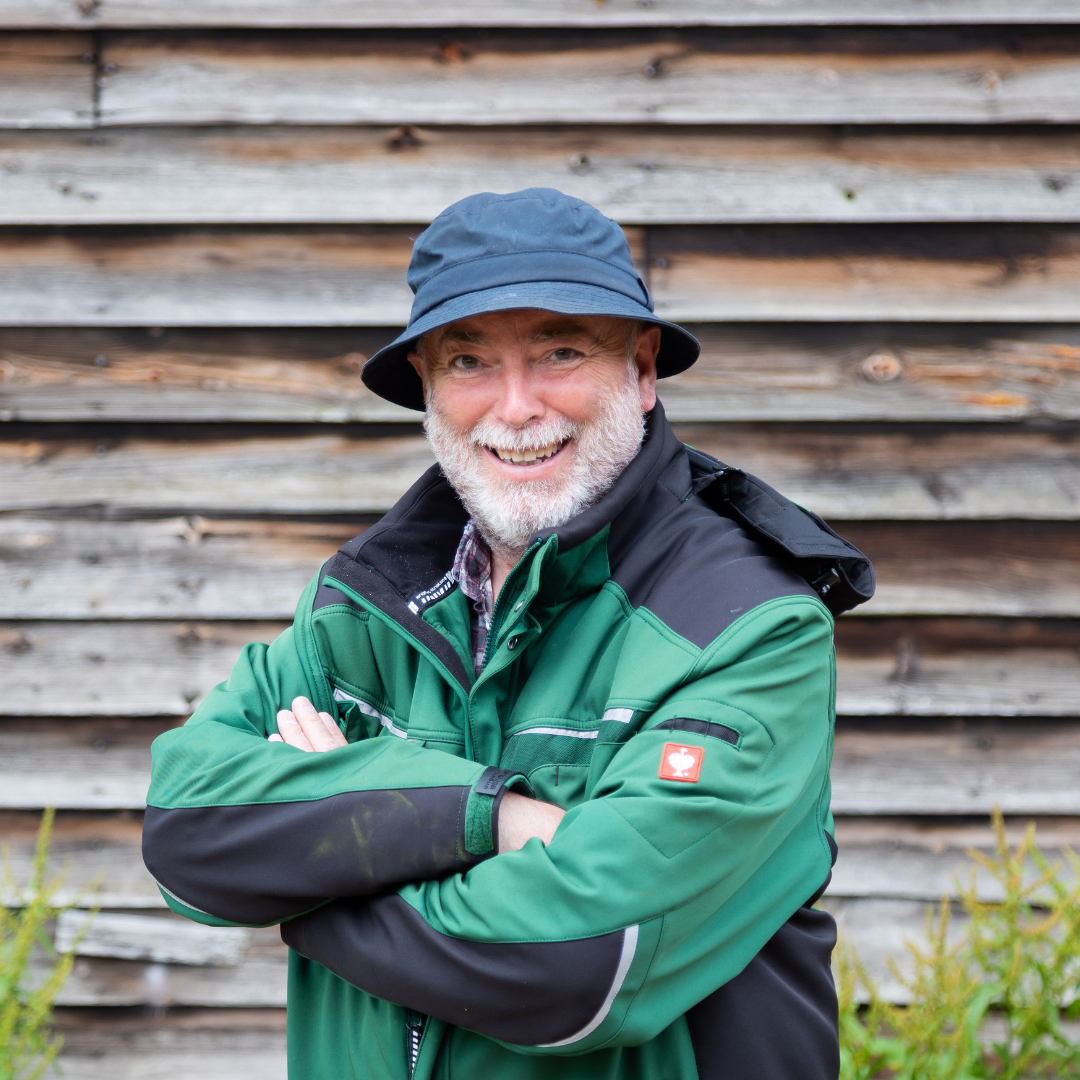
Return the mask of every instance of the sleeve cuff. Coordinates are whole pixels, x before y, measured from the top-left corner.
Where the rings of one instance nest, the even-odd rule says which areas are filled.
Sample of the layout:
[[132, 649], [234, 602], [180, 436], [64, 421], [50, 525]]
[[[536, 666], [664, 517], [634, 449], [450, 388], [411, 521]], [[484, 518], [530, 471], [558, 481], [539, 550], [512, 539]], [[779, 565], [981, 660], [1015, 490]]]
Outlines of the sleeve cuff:
[[526, 782], [525, 775], [511, 770], [489, 767], [482, 772], [470, 792], [466, 808], [464, 831], [465, 850], [473, 856], [485, 856], [498, 851], [498, 816], [500, 804], [505, 793], [513, 783]]

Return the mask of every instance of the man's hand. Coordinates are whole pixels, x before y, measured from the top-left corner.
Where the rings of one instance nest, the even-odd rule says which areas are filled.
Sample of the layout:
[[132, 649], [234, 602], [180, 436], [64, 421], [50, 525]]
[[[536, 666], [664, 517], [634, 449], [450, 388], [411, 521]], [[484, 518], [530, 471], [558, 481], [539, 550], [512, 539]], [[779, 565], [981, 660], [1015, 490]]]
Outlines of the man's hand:
[[498, 822], [498, 854], [519, 849], [531, 838], [537, 837], [546, 845], [551, 841], [565, 811], [554, 805], [527, 798], [512, 792], [506, 792], [499, 807]]
[[[507, 791], [502, 800], [499, 810], [498, 829], [499, 853], [521, 849], [530, 838], [538, 837], [545, 845], [550, 842], [565, 812], [556, 806]], [[278, 733], [269, 735], [268, 740], [272, 742], [282, 742], [307, 752], [324, 752], [348, 745], [344, 736], [330, 715], [317, 712], [308, 698], [300, 696], [293, 700], [291, 710], [281, 710], [276, 714]]]
[[318, 713], [308, 698], [300, 696], [294, 699], [291, 710], [280, 710], [276, 715], [278, 734], [268, 735], [268, 741], [283, 742], [307, 752], [327, 751], [348, 745], [344, 736], [329, 713]]

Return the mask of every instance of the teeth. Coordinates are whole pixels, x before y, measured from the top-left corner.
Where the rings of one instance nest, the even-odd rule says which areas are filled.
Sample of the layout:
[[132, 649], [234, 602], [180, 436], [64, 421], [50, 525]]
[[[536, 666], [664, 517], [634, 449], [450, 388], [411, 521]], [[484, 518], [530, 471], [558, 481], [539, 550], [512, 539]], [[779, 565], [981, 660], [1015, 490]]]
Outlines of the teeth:
[[520, 451], [511, 451], [492, 448], [501, 460], [518, 464], [528, 464], [551, 457], [561, 448], [562, 443], [555, 443], [548, 446], [534, 450]]

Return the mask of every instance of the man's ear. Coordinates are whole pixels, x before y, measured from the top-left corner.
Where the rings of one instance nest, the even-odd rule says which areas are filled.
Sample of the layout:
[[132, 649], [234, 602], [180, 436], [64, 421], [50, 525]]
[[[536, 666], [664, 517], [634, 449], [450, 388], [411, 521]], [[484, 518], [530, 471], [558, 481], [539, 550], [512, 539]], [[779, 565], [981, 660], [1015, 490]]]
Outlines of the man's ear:
[[408, 362], [413, 366], [421, 380], [424, 388], [425, 398], [427, 393], [426, 365], [424, 359], [420, 353], [415, 351], [410, 351], [407, 355]]
[[650, 326], [639, 333], [635, 346], [635, 361], [638, 371], [638, 380], [643, 410], [648, 412], [656, 405], [656, 393], [655, 389], [657, 377], [656, 366], [656, 359], [660, 346], [661, 332], [658, 326]]

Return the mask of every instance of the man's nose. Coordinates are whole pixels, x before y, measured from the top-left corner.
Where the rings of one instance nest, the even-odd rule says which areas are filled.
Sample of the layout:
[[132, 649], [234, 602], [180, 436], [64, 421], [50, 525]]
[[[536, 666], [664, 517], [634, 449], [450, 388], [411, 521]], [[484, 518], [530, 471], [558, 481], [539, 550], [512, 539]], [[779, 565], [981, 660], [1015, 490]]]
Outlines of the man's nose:
[[501, 394], [495, 411], [499, 419], [508, 425], [514, 427], [522, 427], [531, 421], [542, 417], [546, 412], [546, 407], [537, 392], [535, 375], [527, 364], [507, 364], [501, 373]]

